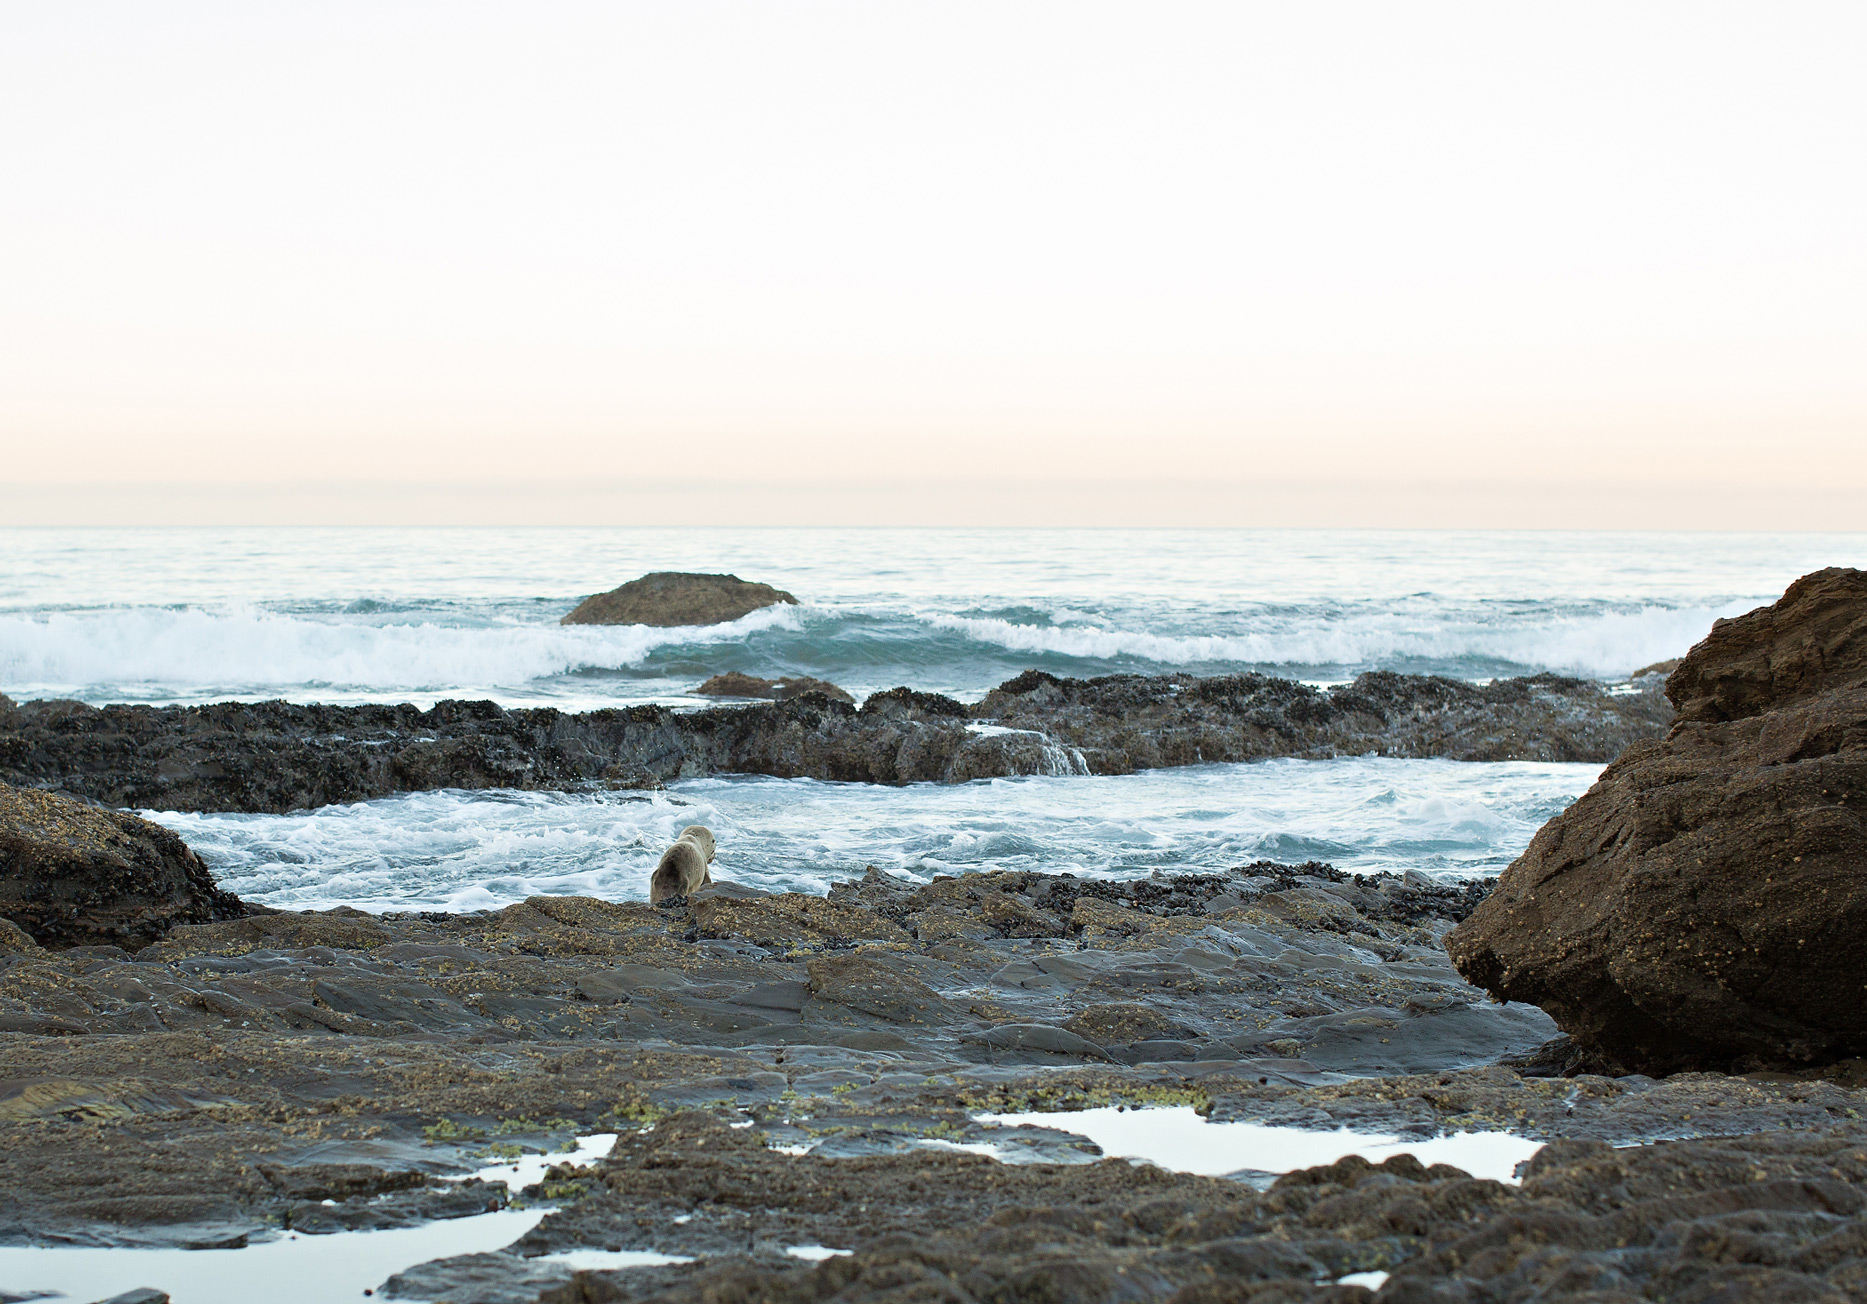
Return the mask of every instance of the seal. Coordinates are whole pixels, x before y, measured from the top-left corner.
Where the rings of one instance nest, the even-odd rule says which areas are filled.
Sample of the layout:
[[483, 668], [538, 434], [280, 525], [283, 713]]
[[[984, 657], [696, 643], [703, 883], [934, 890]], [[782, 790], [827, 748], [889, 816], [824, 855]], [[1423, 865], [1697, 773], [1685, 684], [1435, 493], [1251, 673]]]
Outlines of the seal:
[[699, 887], [711, 882], [709, 865], [715, 853], [715, 842], [710, 830], [703, 826], [688, 826], [662, 855], [651, 876], [649, 901], [652, 905], [673, 896], [687, 894]]

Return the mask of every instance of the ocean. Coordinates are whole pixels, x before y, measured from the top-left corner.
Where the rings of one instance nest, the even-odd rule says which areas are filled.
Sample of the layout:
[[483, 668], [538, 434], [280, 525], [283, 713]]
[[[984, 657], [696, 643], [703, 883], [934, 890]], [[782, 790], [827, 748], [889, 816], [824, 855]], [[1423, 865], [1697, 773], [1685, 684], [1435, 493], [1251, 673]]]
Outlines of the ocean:
[[[1824, 565], [1867, 565], [1867, 535], [1355, 531], [620, 528], [0, 529], [0, 690], [13, 697], [166, 704], [275, 698], [340, 703], [475, 699], [576, 710], [643, 702], [698, 705], [693, 688], [719, 671], [823, 677], [857, 696], [902, 684], [971, 701], [1028, 667], [1063, 675], [1257, 671], [1327, 685], [1376, 668], [1477, 680], [1547, 671], [1612, 681], [1686, 650], [1716, 620], [1773, 600], [1794, 577]], [[1589, 786], [1598, 766], [1347, 759], [1190, 767], [1121, 777], [1038, 777], [899, 789], [751, 777], [686, 780], [659, 794], [427, 793], [282, 816], [145, 813], [182, 833], [234, 891], [276, 905], [381, 909], [495, 907], [540, 891], [639, 899], [658, 849], [685, 823], [707, 823], [720, 837], [716, 874], [765, 888], [819, 891], [872, 865], [913, 878], [994, 867], [1116, 876], [1315, 857], [1352, 870], [1418, 870], [1438, 875], [1493, 874], [1521, 851], [1536, 828]], [[674, 630], [558, 625], [577, 600], [652, 570], [727, 571], [791, 591], [800, 601], [718, 627]]]

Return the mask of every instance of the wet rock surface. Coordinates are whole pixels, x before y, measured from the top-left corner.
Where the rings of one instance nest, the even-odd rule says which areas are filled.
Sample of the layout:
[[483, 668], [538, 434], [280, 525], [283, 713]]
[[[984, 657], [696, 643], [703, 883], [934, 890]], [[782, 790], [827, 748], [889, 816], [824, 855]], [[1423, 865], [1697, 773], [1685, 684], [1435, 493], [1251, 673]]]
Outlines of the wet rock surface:
[[[1729, 1279], [1803, 1299], [1850, 1298], [1864, 1277], [1867, 1140], [1862, 1064], [1799, 1075], [1558, 1076], [1540, 1050], [1554, 1029], [1538, 1010], [1491, 1004], [1453, 972], [1439, 941], [1484, 898], [1483, 887], [1267, 863], [1124, 883], [1004, 872], [915, 884], [872, 871], [820, 899], [716, 885], [670, 908], [546, 896], [483, 915], [274, 914], [175, 928], [134, 955], [110, 946], [0, 951], [0, 1241], [226, 1246], [292, 1228], [308, 1234], [478, 1213], [515, 1196], [499, 1184], [443, 1181], [518, 1150], [562, 1149], [576, 1133], [620, 1132], [617, 1150], [594, 1169], [554, 1168], [528, 1196], [558, 1208], [514, 1247], [410, 1268], [391, 1285], [403, 1297], [461, 1301], [939, 1299], [1363, 1299], [1344, 1274], [1390, 1271], [1385, 1299], [1683, 1298]], [[994, 1129], [979, 1114], [1111, 1105], [1194, 1105], [1210, 1119], [1415, 1136], [1496, 1128], [1553, 1140], [1516, 1188], [1408, 1160], [1210, 1179], [1110, 1159], [1067, 1129]], [[693, 1255], [690, 1264], [593, 1272], [546, 1256], [575, 1248]], [[813, 1265], [786, 1252], [797, 1245], [853, 1251]], [[951, 1148], [993, 1143], [1009, 1163]]]
[[1666, 687], [1680, 714], [1665, 738], [1628, 749], [1578, 802], [1543, 828], [1484, 905], [1449, 940], [1462, 972], [1499, 996], [1545, 1007], [1594, 1062], [1657, 1072], [1814, 1064], [1867, 1053], [1867, 720], [1867, 572], [1832, 569], [1799, 579], [1776, 604], [1719, 624], [1672, 672]]
[[786, 700], [814, 692], [838, 701], [853, 704], [855, 699], [839, 686], [818, 678], [803, 676], [769, 679], [738, 672], [728, 672], [712, 676], [694, 690], [698, 695], [716, 697]]
[[[1381, 1298], [1443, 1300], [1857, 1298], [1867, 1269], [1867, 1159], [1857, 1135], [1767, 1136], [1666, 1144], [1619, 1152], [1600, 1142], [1555, 1142], [1528, 1163], [1521, 1186], [1474, 1179], [1457, 1169], [1398, 1156], [1376, 1166], [1356, 1157], [1280, 1177], [1269, 1189], [1109, 1160], [1088, 1165], [1007, 1167], [974, 1155], [925, 1153], [848, 1159], [787, 1158], [706, 1116], [686, 1112], [619, 1146], [579, 1205], [550, 1218], [514, 1248], [521, 1256], [592, 1246], [648, 1244], [697, 1256], [694, 1266], [581, 1274], [538, 1297], [553, 1304], [623, 1299], [952, 1300], [1358, 1300], [1370, 1297], [1362, 1286], [1332, 1284], [1351, 1273], [1389, 1273]], [[783, 1252], [799, 1243], [852, 1250], [812, 1268]]]
[[1483, 761], [1607, 761], [1635, 741], [1659, 736], [1672, 712], [1653, 687], [1616, 695], [1597, 682], [1545, 674], [1476, 685], [1440, 677], [1371, 672], [1335, 689], [1321, 690], [1294, 681], [1252, 674], [1211, 677], [1122, 675], [1074, 681], [1031, 670], [990, 692], [974, 711], [1005, 726], [1040, 730], [1084, 755], [1091, 772], [1111, 773], [1216, 760], [1251, 760], [1274, 756], [1389, 755]]
[[1120, 774], [1151, 766], [1361, 754], [1477, 760], [1607, 761], [1630, 743], [1663, 735], [1673, 708], [1658, 691], [1610, 692], [1597, 683], [1541, 676], [1477, 686], [1428, 677], [1370, 674], [1332, 691], [1261, 676], [1116, 676], [1078, 682], [1027, 671], [972, 706], [905, 687], [871, 695], [859, 708], [814, 691], [773, 703], [682, 712], [654, 705], [568, 715], [549, 708], [508, 710], [490, 702], [443, 702], [424, 712], [412, 706], [305, 706], [279, 702], [163, 708], [32, 700], [0, 714], [0, 780], [130, 808], [279, 812], [429, 789], [630, 787], [713, 773], [749, 773], [891, 784], [1044, 774]]
[[674, 572], [654, 572], [626, 583], [613, 590], [586, 598], [559, 622], [563, 624], [636, 624], [661, 627], [712, 625], [732, 621], [767, 606], [797, 603], [795, 596], [766, 584], [744, 581], [735, 575]]
[[174, 925], [244, 917], [247, 908], [235, 897], [218, 889], [207, 866], [171, 831], [125, 812], [102, 809], [49, 793], [0, 785], [0, 917], [9, 927], [0, 937], [0, 951], [23, 949], [27, 944], [17, 933], [44, 947], [101, 944], [135, 949], [161, 937]]

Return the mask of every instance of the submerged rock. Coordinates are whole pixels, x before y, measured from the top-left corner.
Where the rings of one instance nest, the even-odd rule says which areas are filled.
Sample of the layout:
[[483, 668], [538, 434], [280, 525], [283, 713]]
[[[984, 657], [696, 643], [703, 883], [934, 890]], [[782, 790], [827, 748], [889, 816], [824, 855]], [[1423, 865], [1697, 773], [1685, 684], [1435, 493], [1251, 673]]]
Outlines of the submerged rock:
[[768, 679], [737, 672], [729, 672], [712, 676], [693, 691], [704, 696], [787, 700], [809, 693], [820, 693], [834, 700], [853, 704], [854, 698], [839, 686], [821, 679], [805, 676]]
[[1750, 1064], [1819, 1063], [1867, 1052], [1867, 711], [1867, 572], [1829, 568], [1796, 581], [1777, 604], [1717, 624], [1666, 681], [1680, 716], [1665, 739], [1630, 747], [1580, 800], [1542, 829], [1486, 902], [1447, 939], [1460, 971], [1501, 998], [1543, 1006], [1583, 1051], [1650, 1072]]
[[159, 939], [173, 926], [244, 917], [247, 909], [239, 899], [218, 889], [207, 866], [171, 831], [122, 811], [105, 810], [42, 791], [17, 789], [0, 783], [0, 915], [14, 926], [0, 935], [0, 949], [21, 950], [16, 930], [42, 946], [114, 945], [131, 951]]
[[735, 620], [761, 608], [782, 603], [796, 605], [795, 596], [763, 583], [746, 582], [734, 575], [655, 572], [626, 583], [613, 590], [586, 598], [559, 622], [563, 624], [637, 624], [662, 627], [714, 625]]

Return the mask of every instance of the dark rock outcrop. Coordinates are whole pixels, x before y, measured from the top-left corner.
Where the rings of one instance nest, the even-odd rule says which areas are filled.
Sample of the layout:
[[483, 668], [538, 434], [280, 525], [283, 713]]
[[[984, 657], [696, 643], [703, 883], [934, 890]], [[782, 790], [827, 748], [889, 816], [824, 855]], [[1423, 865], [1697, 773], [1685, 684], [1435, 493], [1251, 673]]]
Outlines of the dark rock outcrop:
[[1460, 971], [1499, 997], [1542, 1005], [1585, 1052], [1647, 1071], [1831, 1061], [1867, 1050], [1867, 573], [1830, 568], [1799, 579], [1776, 604], [1718, 624], [1671, 675], [1666, 687], [1680, 714], [1666, 738], [1630, 748], [1577, 803], [1542, 829], [1483, 906], [1448, 939]]
[[0, 915], [41, 946], [115, 945], [133, 951], [161, 937], [173, 926], [244, 917], [246, 909], [237, 898], [218, 889], [208, 868], [173, 832], [127, 813], [102, 809], [42, 791], [16, 789], [0, 783]]
[[613, 590], [586, 598], [559, 622], [563, 624], [637, 624], [662, 627], [710, 625], [732, 621], [765, 607], [781, 603], [796, 605], [797, 599], [792, 594], [762, 583], [746, 582], [733, 575], [655, 572], [626, 583]]
[[1614, 694], [1597, 682], [1544, 674], [1477, 685], [1441, 677], [1370, 672], [1343, 686], [1323, 691], [1296, 681], [1254, 674], [1209, 677], [1120, 675], [1075, 681], [1030, 670], [990, 692], [972, 713], [1009, 727], [1037, 730], [1082, 753], [1091, 772], [1105, 774], [1203, 762], [1368, 754], [1472, 760], [1607, 761], [1632, 742], [1662, 734], [1672, 710], [1657, 691]]
[[1368, 754], [1456, 759], [1606, 761], [1630, 743], [1662, 734], [1672, 709], [1658, 691], [1611, 693], [1595, 683], [1542, 676], [1475, 686], [1438, 678], [1372, 674], [1330, 691], [1263, 676], [1118, 676], [1076, 681], [1028, 671], [973, 705], [903, 687], [872, 694], [859, 709], [816, 692], [772, 703], [684, 712], [647, 705], [570, 715], [549, 708], [508, 710], [490, 702], [444, 701], [433, 707], [220, 703], [196, 707], [92, 706], [70, 701], [31, 701], [0, 717], [0, 779], [132, 808], [278, 812], [433, 788], [572, 788], [582, 785], [641, 786], [712, 773], [748, 773], [894, 784], [1039, 774], [1112, 774], [1190, 763]]
[[854, 704], [854, 698], [839, 686], [824, 680], [807, 676], [785, 677], [774, 680], [737, 672], [728, 672], [712, 676], [694, 690], [700, 696], [787, 700], [809, 693], [819, 693], [833, 700]]

